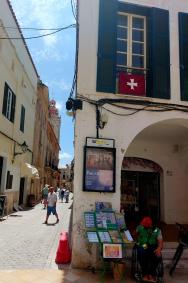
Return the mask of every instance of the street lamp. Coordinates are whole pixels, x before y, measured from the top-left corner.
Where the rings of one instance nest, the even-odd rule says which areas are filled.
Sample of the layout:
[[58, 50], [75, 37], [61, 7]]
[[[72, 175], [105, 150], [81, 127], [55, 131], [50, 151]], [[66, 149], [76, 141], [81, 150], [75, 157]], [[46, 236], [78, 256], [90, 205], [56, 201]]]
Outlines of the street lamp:
[[15, 149], [16, 147], [16, 143], [14, 143], [14, 150], [13, 159], [14, 159], [16, 155], [20, 155], [26, 152], [29, 148], [25, 141], [21, 144], [18, 144], [17, 145], [19, 145], [20, 149], [21, 147], [21, 152], [16, 152]]

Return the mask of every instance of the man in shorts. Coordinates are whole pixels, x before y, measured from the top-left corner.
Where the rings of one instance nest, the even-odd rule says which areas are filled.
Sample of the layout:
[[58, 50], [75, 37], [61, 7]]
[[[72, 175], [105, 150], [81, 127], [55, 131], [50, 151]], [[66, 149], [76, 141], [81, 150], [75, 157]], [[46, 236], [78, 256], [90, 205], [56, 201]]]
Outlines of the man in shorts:
[[44, 223], [44, 224], [48, 224], [48, 219], [51, 213], [56, 216], [56, 223], [60, 222], [59, 221], [59, 218], [56, 210], [57, 196], [58, 195], [54, 192], [54, 188], [52, 187], [50, 187], [49, 190], [49, 192], [47, 200], [47, 210], [46, 219]]

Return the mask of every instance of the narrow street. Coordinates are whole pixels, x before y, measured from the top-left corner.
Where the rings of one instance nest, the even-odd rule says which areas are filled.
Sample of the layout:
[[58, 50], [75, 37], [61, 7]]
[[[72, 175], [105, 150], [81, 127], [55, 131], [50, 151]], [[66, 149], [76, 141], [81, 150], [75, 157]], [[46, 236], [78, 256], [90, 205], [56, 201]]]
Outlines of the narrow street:
[[54, 225], [56, 218], [52, 214], [49, 218], [49, 225], [42, 224], [44, 223], [46, 215], [46, 210], [43, 209], [43, 205], [39, 203], [34, 208], [29, 210], [16, 212], [5, 218], [5, 220], [0, 222], [0, 270], [15, 269], [52, 269], [57, 268], [55, 261], [56, 252], [58, 244], [60, 232], [62, 231], [68, 231], [70, 222], [72, 199], [72, 194], [71, 194], [69, 203], [61, 203], [59, 200], [57, 206], [57, 211], [59, 215], [60, 222]]

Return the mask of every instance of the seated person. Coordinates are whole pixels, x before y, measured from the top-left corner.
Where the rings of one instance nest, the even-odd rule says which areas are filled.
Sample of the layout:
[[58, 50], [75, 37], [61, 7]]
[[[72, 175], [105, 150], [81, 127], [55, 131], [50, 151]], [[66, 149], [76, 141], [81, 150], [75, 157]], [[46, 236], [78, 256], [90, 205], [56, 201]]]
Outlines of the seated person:
[[161, 230], [157, 227], [153, 225], [152, 220], [150, 217], [144, 217], [140, 224], [137, 228], [136, 230], [137, 234], [137, 247], [138, 259], [141, 266], [142, 271], [143, 281], [156, 282], [156, 269], [158, 265], [161, 260], [161, 251], [163, 247], [163, 242]]

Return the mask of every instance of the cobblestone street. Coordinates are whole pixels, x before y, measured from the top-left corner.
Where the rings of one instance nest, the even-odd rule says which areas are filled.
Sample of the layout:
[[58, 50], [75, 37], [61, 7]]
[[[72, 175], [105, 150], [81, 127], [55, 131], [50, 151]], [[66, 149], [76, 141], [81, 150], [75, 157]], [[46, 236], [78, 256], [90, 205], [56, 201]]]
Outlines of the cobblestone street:
[[46, 269], [57, 268], [55, 261], [56, 252], [58, 244], [60, 232], [63, 230], [68, 232], [70, 218], [72, 201], [70, 196], [70, 203], [62, 203], [58, 201], [57, 207], [57, 211], [59, 215], [60, 222], [54, 225], [56, 218], [52, 214], [49, 218], [49, 225], [43, 224], [46, 214], [46, 210], [44, 210], [42, 204], [37, 204], [34, 208], [29, 210], [16, 212], [4, 219], [6, 220], [0, 222], [0, 269]]

